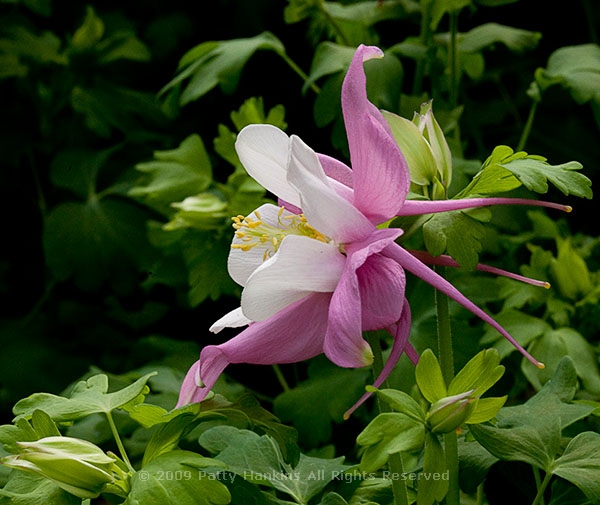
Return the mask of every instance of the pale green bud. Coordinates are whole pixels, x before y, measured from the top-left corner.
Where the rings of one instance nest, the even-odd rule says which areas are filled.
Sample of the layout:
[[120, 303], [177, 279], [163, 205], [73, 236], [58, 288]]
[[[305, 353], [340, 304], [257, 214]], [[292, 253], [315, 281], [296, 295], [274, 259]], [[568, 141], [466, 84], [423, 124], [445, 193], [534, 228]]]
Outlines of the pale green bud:
[[415, 113], [413, 120], [429, 145], [431, 151], [435, 160], [438, 176], [444, 187], [448, 188], [451, 182], [452, 176], [452, 155], [442, 129], [435, 118], [432, 109], [432, 100], [421, 105], [420, 113]]
[[229, 216], [228, 204], [216, 195], [208, 192], [185, 198], [182, 202], [171, 203], [171, 206], [177, 209], [177, 212], [171, 221], [164, 225], [164, 229], [169, 231], [189, 227], [205, 230], [220, 228]]
[[437, 433], [449, 433], [455, 430], [463, 424], [470, 416], [475, 408], [477, 403], [477, 399], [471, 396], [474, 390], [455, 395], [442, 398], [431, 405], [430, 409], [426, 416], [426, 421], [432, 432]]
[[35, 473], [51, 480], [58, 486], [68, 492], [82, 499], [89, 499], [97, 497], [106, 485], [115, 481], [115, 472], [122, 473], [116, 464], [116, 459], [108, 455], [91, 442], [74, 438], [58, 436], [51, 436], [32, 442], [16, 442], [20, 453], [2, 458], [1, 462], [6, 466]]

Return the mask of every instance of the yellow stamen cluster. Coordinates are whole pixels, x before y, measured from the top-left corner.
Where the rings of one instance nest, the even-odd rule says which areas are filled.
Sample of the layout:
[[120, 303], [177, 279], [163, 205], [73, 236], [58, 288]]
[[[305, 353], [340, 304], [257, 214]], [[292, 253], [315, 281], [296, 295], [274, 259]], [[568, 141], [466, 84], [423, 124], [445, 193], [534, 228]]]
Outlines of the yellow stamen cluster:
[[230, 247], [247, 251], [259, 245], [266, 247], [263, 257], [263, 261], [276, 252], [284, 238], [289, 235], [297, 235], [306, 236], [326, 243], [331, 242], [329, 238], [316, 230], [309, 224], [303, 214], [296, 215], [294, 214], [283, 216], [285, 209], [281, 207], [278, 213], [278, 221], [279, 227], [273, 226], [264, 222], [261, 217], [260, 213], [256, 210], [252, 215], [246, 217], [241, 215], [236, 216], [232, 218], [236, 238], [240, 239], [240, 243], [235, 243]]

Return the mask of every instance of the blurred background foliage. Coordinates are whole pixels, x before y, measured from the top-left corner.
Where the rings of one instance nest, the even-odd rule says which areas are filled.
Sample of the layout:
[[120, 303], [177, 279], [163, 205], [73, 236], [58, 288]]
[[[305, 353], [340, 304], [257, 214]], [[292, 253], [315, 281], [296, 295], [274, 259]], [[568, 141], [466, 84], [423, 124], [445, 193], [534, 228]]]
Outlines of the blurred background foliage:
[[[202, 346], [233, 335], [209, 335], [209, 324], [236, 305], [240, 290], [229, 278], [225, 265], [231, 237], [230, 216], [248, 212], [270, 197], [244, 173], [233, 148], [236, 132], [248, 123], [268, 122], [297, 134], [316, 150], [342, 158], [346, 155], [338, 98], [345, 63], [358, 43], [375, 43], [388, 51], [385, 69], [369, 73], [370, 92], [377, 105], [410, 118], [421, 102], [433, 96], [438, 119], [452, 132], [455, 152], [466, 160], [485, 160], [497, 144], [518, 147], [536, 94], [540, 100], [524, 149], [557, 164], [577, 159], [588, 177], [598, 184], [600, 113], [600, 62], [593, 59], [600, 27], [600, 6], [592, 0], [578, 0], [552, 9], [539, 0], [462, 2], [458, 25], [462, 34], [491, 22], [520, 29], [487, 41], [485, 32], [465, 37], [459, 72], [461, 94], [452, 97], [445, 85], [448, 17], [434, 11], [428, 40], [421, 40], [420, 2], [409, 0], [323, 2], [302, 0], [223, 0], [200, 6], [179, 0], [76, 2], [41, 0], [1, 0], [0, 5], [0, 95], [2, 99], [0, 197], [4, 226], [0, 273], [0, 410], [6, 424], [15, 401], [36, 391], [59, 392], [93, 366], [117, 375], [150, 364], [169, 365], [179, 381]], [[575, 206], [567, 221], [505, 208], [494, 214], [495, 232], [485, 239], [484, 257], [501, 267], [517, 271], [520, 265], [557, 285], [546, 298], [486, 278], [456, 283], [472, 298], [518, 328], [530, 323], [514, 312], [526, 307], [549, 327], [532, 325], [528, 342], [550, 353], [551, 346], [592, 349], [585, 379], [591, 393], [600, 393], [597, 371], [600, 249], [596, 206], [593, 201], [571, 198], [550, 188], [548, 198]], [[591, 95], [576, 96], [564, 81], [552, 80], [548, 60], [559, 48], [591, 44]], [[254, 369], [250, 376], [240, 364], [230, 372], [267, 399], [281, 392], [271, 369]], [[413, 281], [414, 336], [427, 335], [432, 323], [431, 292]], [[317, 359], [305, 370], [283, 369], [294, 380], [310, 379], [317, 393], [332, 372]], [[472, 355], [482, 333], [459, 309], [455, 314], [466, 356]], [[329, 420], [340, 418], [338, 411], [326, 413], [318, 431], [307, 431], [308, 445], [317, 445], [331, 438]], [[293, 395], [276, 401], [281, 417], [295, 419]], [[552, 333], [565, 326], [575, 328], [584, 338]], [[353, 375], [358, 391], [366, 379]], [[562, 259], [568, 266], [564, 272], [556, 263]], [[527, 377], [534, 386], [544, 378]], [[465, 176], [473, 174], [465, 161]]]

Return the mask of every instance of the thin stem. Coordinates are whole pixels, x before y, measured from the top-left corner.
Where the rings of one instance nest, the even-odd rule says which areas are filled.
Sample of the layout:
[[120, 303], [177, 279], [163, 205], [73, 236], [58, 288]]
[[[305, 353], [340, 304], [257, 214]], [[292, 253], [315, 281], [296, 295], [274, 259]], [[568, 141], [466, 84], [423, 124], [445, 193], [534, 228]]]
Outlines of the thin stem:
[[552, 477], [552, 473], [548, 472], [545, 476], [544, 479], [541, 484], [538, 488], [538, 491], [534, 500], [531, 505], [542, 505], [543, 503], [543, 496], [546, 489]]
[[[305, 83], [308, 82], [309, 78], [307, 74], [285, 53], [281, 55], [282, 57], [291, 68], [302, 78]], [[310, 82], [309, 86], [316, 94], [320, 94], [320, 89], [314, 82]]]
[[287, 392], [291, 389], [286, 380], [278, 364], [273, 364], [272, 367], [277, 378], [284, 392]]
[[[388, 461], [389, 470], [392, 476], [392, 488], [394, 499], [394, 505], [409, 505], [407, 487], [404, 479], [397, 477], [403, 475], [404, 471], [403, 462], [401, 453], [394, 453], [389, 456]], [[373, 372], [375, 377], [378, 377], [383, 369], [384, 363], [380, 341], [378, 335], [371, 333], [367, 333], [367, 340], [371, 347], [373, 354]], [[385, 412], [391, 410], [385, 405], [377, 399], [377, 404], [380, 412]], [[384, 383], [384, 387], [387, 387], [387, 383]]]
[[449, 54], [450, 84], [449, 88], [450, 96], [450, 105], [451, 109], [456, 108], [458, 103], [458, 51], [457, 46], [458, 24], [458, 11], [450, 11], [449, 15], [450, 21], [450, 35]]
[[521, 151], [523, 150], [532, 129], [534, 119], [539, 102], [538, 100], [534, 99], [531, 106], [528, 117], [516, 149], [516, 151]]
[[106, 414], [110, 428], [118, 448], [121, 457], [130, 471], [134, 473], [135, 471], [128, 457], [121, 439], [119, 434], [111, 412], [109, 410]]
[[[542, 484], [542, 480], [541, 476], [540, 471], [537, 467], [532, 467], [533, 470], [536, 487], [539, 490]], [[545, 501], [544, 500], [543, 495], [541, 496], [539, 505], [544, 505]]]
[[[446, 384], [450, 384], [454, 376], [454, 362], [448, 297], [437, 290], [435, 292], [435, 300], [437, 321], [438, 343], [438, 358], [444, 379]], [[449, 472], [449, 488], [446, 500], [446, 505], [460, 505], [460, 493], [458, 477], [458, 441], [456, 432], [454, 431], [444, 435], [444, 443], [447, 468]], [[445, 267], [434, 267], [438, 274], [445, 279]]]

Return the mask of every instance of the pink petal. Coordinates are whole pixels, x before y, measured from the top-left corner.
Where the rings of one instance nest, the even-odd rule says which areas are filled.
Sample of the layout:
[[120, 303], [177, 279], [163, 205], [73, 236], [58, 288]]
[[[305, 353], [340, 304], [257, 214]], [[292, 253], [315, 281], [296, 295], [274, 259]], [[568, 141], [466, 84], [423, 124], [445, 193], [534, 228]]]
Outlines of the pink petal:
[[[361, 243], [352, 244], [348, 246], [346, 264], [340, 280], [331, 300], [329, 315], [329, 323], [325, 338], [324, 351], [327, 357], [339, 366], [355, 368], [369, 365], [372, 360], [372, 351], [362, 336], [364, 325], [362, 318], [363, 311], [362, 304], [364, 300], [359, 281], [357, 270], [371, 261], [378, 262], [373, 268], [367, 266], [367, 270], [376, 275], [388, 272], [381, 268], [383, 263], [372, 260], [374, 255], [384, 249], [397, 238], [401, 230], [395, 229], [378, 230], [367, 240]], [[372, 279], [370, 285], [366, 286], [369, 290], [368, 296], [378, 294], [378, 301], [385, 295], [386, 287], [398, 292], [397, 286], [387, 278]], [[400, 316], [401, 305], [396, 305], [386, 314], [369, 314], [370, 324], [377, 318], [390, 324]], [[370, 300], [367, 310], [373, 307]]]
[[332, 180], [326, 176], [315, 152], [311, 149], [298, 137], [292, 135], [290, 145], [290, 155], [288, 169], [288, 179], [291, 185], [295, 187], [300, 195], [302, 210], [309, 224], [322, 233], [332, 238], [339, 243], [345, 243], [363, 239], [375, 229], [374, 225], [350, 202], [336, 192], [331, 185]]
[[[488, 265], [482, 264], [477, 264], [477, 270], [498, 275], [539, 287], [549, 288], [550, 284], [546, 281], [542, 281], [530, 278]], [[442, 255], [435, 257], [424, 251], [408, 251], [414, 256], [424, 263], [430, 265], [435, 265], [453, 267], [460, 267], [460, 265], [453, 259], [450, 256]]]
[[[387, 379], [399, 360], [401, 356], [407, 347], [410, 333], [411, 321], [411, 316], [410, 307], [407, 300], [404, 300], [401, 317], [395, 327], [388, 330], [394, 336], [394, 340], [390, 354], [380, 374], [373, 383], [373, 388], [379, 388]], [[344, 419], [348, 419], [356, 409], [362, 405], [373, 393], [367, 392], [349, 409], [344, 414]]]
[[549, 202], [530, 199], [490, 197], [488, 198], [472, 198], [449, 200], [406, 200], [403, 207], [398, 214], [400, 216], [421, 215], [431, 213], [436, 213], [480, 207], [496, 205], [527, 205], [558, 209], [567, 212], [571, 212], [572, 208], [569, 206]]
[[368, 100], [366, 92], [366, 79], [363, 62], [369, 59], [382, 56], [381, 50], [375, 47], [361, 45], [357, 49], [342, 86], [342, 105], [352, 164], [355, 196], [354, 204], [375, 224], [386, 221], [398, 213], [408, 192], [410, 184], [410, 176], [407, 164], [380, 111]]
[[397, 261], [407, 270], [425, 281], [460, 304], [494, 328], [517, 348], [523, 356], [536, 366], [541, 368], [545, 366], [536, 360], [498, 323], [486, 313], [467, 298], [451, 284], [445, 279], [435, 272], [406, 250], [396, 244], [393, 244], [385, 250], [385, 254]]
[[178, 401], [175, 408], [181, 407], [191, 403], [196, 403], [203, 400], [208, 392], [206, 390], [206, 394], [202, 394], [202, 391], [199, 387], [199, 371], [200, 361], [196, 361], [189, 370], [186, 375], [181, 386]]
[[328, 311], [331, 295], [324, 293], [314, 293], [287, 307], [268, 320], [252, 324], [234, 338], [222, 344], [207, 346], [200, 353], [200, 378], [202, 386], [197, 392], [193, 392], [194, 377], [191, 369], [186, 378], [180, 402], [191, 401], [201, 401], [206, 396], [228, 364], [243, 363], [266, 365], [297, 362], [309, 359], [323, 352], [323, 341], [327, 324]]
[[372, 254], [356, 272], [358, 278], [362, 304], [362, 327], [363, 331], [375, 330], [387, 327], [398, 320], [403, 307], [399, 301], [405, 298], [405, 273], [401, 266], [394, 260], [378, 254]]

